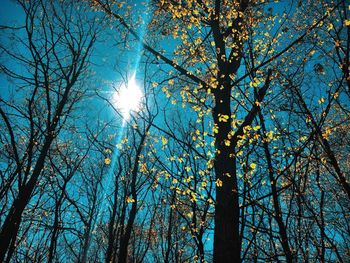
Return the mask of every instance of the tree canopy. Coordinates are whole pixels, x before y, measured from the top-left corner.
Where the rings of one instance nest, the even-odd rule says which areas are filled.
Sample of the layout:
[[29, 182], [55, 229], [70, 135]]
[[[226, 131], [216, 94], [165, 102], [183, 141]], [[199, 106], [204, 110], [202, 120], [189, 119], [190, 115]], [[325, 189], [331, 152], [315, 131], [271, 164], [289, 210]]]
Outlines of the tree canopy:
[[288, 262], [348, 262], [350, 258], [350, 158], [350, 4], [344, 0], [301, 1], [291, 0], [83, 0], [6, 0], [0, 21], [0, 70], [1, 74], [0, 117], [0, 262]]

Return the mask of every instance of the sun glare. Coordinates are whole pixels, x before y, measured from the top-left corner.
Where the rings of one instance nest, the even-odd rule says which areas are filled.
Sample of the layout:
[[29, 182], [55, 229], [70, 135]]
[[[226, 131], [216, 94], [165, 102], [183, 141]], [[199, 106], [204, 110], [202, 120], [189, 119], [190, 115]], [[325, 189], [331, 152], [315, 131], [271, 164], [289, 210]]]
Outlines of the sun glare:
[[113, 97], [113, 103], [116, 108], [121, 112], [123, 117], [125, 120], [129, 119], [131, 112], [140, 110], [141, 105], [141, 101], [143, 94], [140, 88], [137, 84], [134, 75], [132, 78], [128, 80], [128, 84], [127, 82], [126, 85], [121, 86], [121, 88], [117, 91], [115, 93]]

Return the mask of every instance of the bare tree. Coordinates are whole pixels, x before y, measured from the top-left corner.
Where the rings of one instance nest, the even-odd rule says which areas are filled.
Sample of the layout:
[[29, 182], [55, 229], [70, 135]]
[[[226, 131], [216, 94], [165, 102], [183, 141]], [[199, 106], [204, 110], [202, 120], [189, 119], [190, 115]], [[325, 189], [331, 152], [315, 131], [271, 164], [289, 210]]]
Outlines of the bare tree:
[[[14, 251], [23, 213], [31, 199], [41, 177], [52, 144], [65, 123], [70, 112], [83, 93], [81, 77], [87, 73], [88, 60], [96, 37], [96, 31], [93, 24], [85, 23], [83, 13], [77, 13], [73, 15], [69, 10], [73, 10], [75, 5], [71, 2], [67, 2], [25, 1], [18, 1], [25, 15], [25, 23], [23, 28], [15, 35], [16, 49], [6, 46], [6, 41], [1, 47], [2, 55], [5, 62], [1, 64], [1, 70], [12, 82], [16, 91], [24, 98], [15, 103], [5, 97], [1, 98], [1, 116], [6, 126], [8, 147], [12, 161], [7, 163], [15, 165], [5, 177], [1, 187], [2, 195], [2, 200], [7, 199], [6, 211], [3, 212], [0, 239], [1, 246], [0, 261], [9, 261]], [[7, 64], [5, 59], [10, 60]]]

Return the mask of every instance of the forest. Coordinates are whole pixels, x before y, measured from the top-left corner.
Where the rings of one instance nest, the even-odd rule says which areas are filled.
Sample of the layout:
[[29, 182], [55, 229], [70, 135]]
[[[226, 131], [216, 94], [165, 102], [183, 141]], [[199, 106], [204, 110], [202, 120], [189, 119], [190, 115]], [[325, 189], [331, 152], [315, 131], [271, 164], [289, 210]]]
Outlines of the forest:
[[164, 263], [319, 262], [350, 262], [350, 1], [344, 0], [2, 0], [0, 4], [0, 262], [49, 262]]

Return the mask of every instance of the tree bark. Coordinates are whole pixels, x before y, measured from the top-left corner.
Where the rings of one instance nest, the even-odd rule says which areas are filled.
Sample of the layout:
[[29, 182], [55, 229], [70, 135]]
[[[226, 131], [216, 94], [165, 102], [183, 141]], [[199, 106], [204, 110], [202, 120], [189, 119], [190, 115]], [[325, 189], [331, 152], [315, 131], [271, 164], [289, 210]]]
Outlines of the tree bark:
[[[231, 124], [230, 93], [231, 89], [229, 88], [217, 92], [215, 99], [215, 105], [213, 113], [214, 124], [218, 127], [218, 131], [215, 136], [216, 155], [215, 156], [214, 166], [217, 183], [216, 191], [215, 214], [214, 245], [214, 255], [213, 262], [241, 262], [240, 254], [241, 248], [241, 244], [239, 232], [239, 199], [237, 186], [236, 169], [236, 159], [232, 153], [234, 153], [234, 148], [225, 145], [225, 141], [231, 131]], [[222, 115], [227, 115], [228, 119], [226, 122], [219, 118]]]

